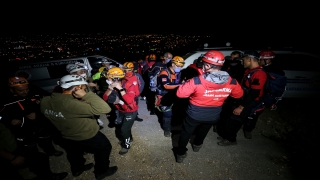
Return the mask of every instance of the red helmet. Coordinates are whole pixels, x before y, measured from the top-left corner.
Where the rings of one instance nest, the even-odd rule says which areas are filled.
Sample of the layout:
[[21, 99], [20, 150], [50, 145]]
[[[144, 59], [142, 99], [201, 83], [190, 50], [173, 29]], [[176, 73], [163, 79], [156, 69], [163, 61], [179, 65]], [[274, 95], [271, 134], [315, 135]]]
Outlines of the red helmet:
[[216, 50], [211, 50], [204, 54], [203, 58], [202, 56], [202, 61], [204, 61], [204, 62], [218, 66], [223, 66], [225, 60], [224, 59], [224, 55], [220, 52]]
[[260, 59], [271, 59], [275, 58], [275, 53], [273, 51], [269, 50], [263, 50], [265, 51], [261, 51], [260, 54]]

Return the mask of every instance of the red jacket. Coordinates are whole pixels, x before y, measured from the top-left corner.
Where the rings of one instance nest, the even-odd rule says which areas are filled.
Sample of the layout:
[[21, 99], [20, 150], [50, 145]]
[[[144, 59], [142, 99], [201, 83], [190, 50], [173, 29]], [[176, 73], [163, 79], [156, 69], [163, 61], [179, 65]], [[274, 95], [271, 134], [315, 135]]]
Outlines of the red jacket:
[[[120, 92], [116, 91], [121, 100], [125, 102], [124, 103], [123, 105], [117, 104], [115, 104], [115, 107], [121, 112], [134, 112], [138, 110], [138, 108], [137, 99], [140, 94], [139, 90], [137, 77], [131, 74], [131, 76], [127, 76], [127, 74], [125, 78], [122, 82], [122, 87], [126, 90], [126, 94], [124, 94], [121, 98], [121, 96]], [[106, 96], [106, 93], [104, 93], [103, 98], [106, 102], [108, 100], [108, 96]]]
[[[267, 74], [263, 71], [261, 66], [258, 67], [253, 69], [248, 69], [245, 71], [243, 80], [242, 85], [246, 87], [244, 88], [260, 90], [259, 96], [254, 100], [258, 100], [263, 96], [264, 90], [264, 86], [267, 80]], [[253, 71], [254, 71], [251, 76], [248, 74]], [[251, 82], [250, 84], [249, 79], [249, 77]]]
[[188, 98], [189, 96], [189, 101], [190, 105], [188, 106], [187, 113], [190, 117], [196, 120], [203, 121], [218, 121], [220, 118], [220, 113], [222, 109], [222, 105], [229, 95], [235, 98], [241, 98], [244, 92], [240, 84], [236, 80], [231, 78], [225, 71], [222, 75], [227, 80], [221, 84], [217, 84], [208, 80], [204, 78], [204, 75], [199, 76], [191, 79], [186, 82], [179, 87], [177, 91], [177, 96], [181, 98]]

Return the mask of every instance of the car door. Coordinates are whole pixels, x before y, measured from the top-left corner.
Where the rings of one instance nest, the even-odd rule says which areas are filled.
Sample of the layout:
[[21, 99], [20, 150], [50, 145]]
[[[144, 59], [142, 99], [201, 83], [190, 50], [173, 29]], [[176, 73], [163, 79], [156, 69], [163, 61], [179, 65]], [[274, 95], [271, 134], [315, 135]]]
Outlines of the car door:
[[287, 86], [286, 91], [283, 98], [320, 98], [320, 57], [315, 55], [301, 52], [276, 52], [276, 57], [275, 61], [277, 61], [283, 68], [285, 72], [287, 79]]

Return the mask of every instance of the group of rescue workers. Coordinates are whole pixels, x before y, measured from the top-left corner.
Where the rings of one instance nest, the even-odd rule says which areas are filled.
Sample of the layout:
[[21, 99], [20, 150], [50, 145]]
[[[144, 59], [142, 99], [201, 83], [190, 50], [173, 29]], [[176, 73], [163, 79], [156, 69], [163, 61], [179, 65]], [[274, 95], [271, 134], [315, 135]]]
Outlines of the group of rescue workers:
[[[23, 179], [19, 174], [16, 167], [26, 165], [36, 174], [38, 179], [63, 179], [67, 176], [67, 172], [59, 173], [51, 173], [48, 156], [60, 156], [64, 153], [56, 150], [52, 143], [59, 145], [65, 150], [74, 178], [94, 167], [94, 172], [96, 179], [102, 179], [113, 174], [117, 171], [117, 166], [109, 167], [110, 162], [109, 158], [112, 147], [107, 137], [99, 130], [103, 128], [103, 123], [100, 119], [100, 115], [106, 114], [109, 121], [109, 127], [116, 127], [120, 140], [121, 149], [118, 154], [123, 155], [127, 153], [133, 140], [131, 129], [135, 121], [144, 121], [138, 117], [139, 97], [146, 102], [150, 115], [158, 115], [165, 137], [171, 137], [172, 124], [179, 119], [183, 119], [181, 133], [179, 138], [178, 147], [175, 147], [176, 161], [181, 164], [187, 155], [187, 145], [192, 134], [196, 134], [192, 144], [193, 151], [199, 152], [209, 131], [213, 126], [213, 131], [218, 133], [218, 145], [222, 146], [235, 145], [238, 131], [243, 127], [244, 136], [248, 139], [252, 138], [251, 132], [255, 127], [259, 116], [265, 108], [260, 100], [264, 92], [264, 85], [268, 79], [265, 71], [259, 71], [263, 66], [265, 70], [281, 74], [285, 73], [272, 61], [276, 54], [269, 50], [258, 52], [253, 50], [244, 52], [235, 51], [225, 57], [220, 51], [211, 50], [197, 58], [194, 63], [184, 68], [185, 61], [182, 57], [173, 55], [168, 51], [158, 60], [155, 54], [148, 55], [145, 59], [117, 65], [103, 58], [101, 68], [92, 71], [90, 77], [86, 66], [80, 63], [70, 64], [66, 66], [68, 74], [62, 77], [52, 93], [47, 93], [36, 88], [23, 77], [9, 77], [8, 82], [9, 91], [1, 98], [2, 107], [0, 113], [1, 117], [0, 122], [0, 168], [1, 174], [6, 174], [13, 179]], [[84, 153], [90, 153], [94, 155], [95, 164], [91, 163], [85, 164]], [[44, 153], [39, 151], [37, 145], [43, 149]]]

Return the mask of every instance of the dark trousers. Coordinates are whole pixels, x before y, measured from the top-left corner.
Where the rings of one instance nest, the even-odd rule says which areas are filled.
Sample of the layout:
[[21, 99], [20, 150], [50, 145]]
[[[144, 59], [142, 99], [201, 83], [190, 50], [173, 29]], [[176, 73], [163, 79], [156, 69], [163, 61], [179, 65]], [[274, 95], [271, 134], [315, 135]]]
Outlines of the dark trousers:
[[179, 155], [184, 155], [188, 149], [186, 147], [188, 143], [191, 136], [197, 127], [197, 129], [195, 135], [196, 135], [193, 144], [196, 145], [202, 145], [204, 140], [207, 135], [207, 134], [214, 123], [209, 121], [198, 121], [194, 119], [193, 119], [187, 115], [184, 122], [183, 123], [182, 129], [179, 140], [178, 145], [177, 152], [175, 152]]
[[56, 150], [53, 145], [53, 142], [51, 137], [39, 137], [38, 139], [38, 143], [39, 147], [41, 147], [46, 154], [51, 155], [55, 152], [56, 152]]
[[219, 136], [230, 141], [231, 142], [235, 142], [236, 140], [237, 134], [238, 132], [241, 128], [243, 125], [243, 130], [250, 132], [255, 128], [259, 116], [260, 116], [264, 109], [261, 104], [257, 101], [256, 101], [244, 108], [240, 115], [234, 115], [233, 113], [234, 105], [232, 108], [228, 108], [227, 110], [222, 112], [221, 116], [221, 120], [218, 124], [217, 128]]
[[263, 110], [259, 111], [254, 113], [256, 114], [254, 114], [244, 119], [243, 130], [250, 132], [256, 127], [256, 124], [258, 120], [258, 117], [262, 114]]
[[132, 139], [132, 134], [131, 130], [137, 115], [137, 111], [135, 112], [120, 112], [119, 110], [119, 118], [123, 119], [122, 120], [121, 128], [121, 132], [120, 132], [123, 139], [121, 145], [124, 149], [125, 148], [129, 149], [130, 147], [130, 139]]
[[165, 112], [162, 112], [162, 124], [163, 130], [167, 131], [171, 131], [171, 127], [172, 115], [172, 111], [171, 106], [160, 106], [160, 108]]
[[65, 150], [67, 153], [67, 158], [69, 162], [71, 167], [71, 171], [74, 173], [75, 172], [81, 171], [84, 169], [85, 159], [83, 156], [83, 153], [86, 152], [94, 154], [95, 165], [94, 168], [95, 168], [94, 173], [97, 174], [101, 174], [107, 171], [109, 167], [110, 162], [109, 157], [111, 152], [112, 146], [110, 142], [106, 136], [102, 133], [99, 130], [98, 133], [93, 137], [89, 139], [80, 141], [77, 141], [65, 139], [62, 140], [63, 143], [61, 145]]
[[150, 90], [148, 90], [146, 94], [146, 98], [147, 108], [150, 112], [154, 112], [155, 110], [155, 98], [156, 92], [154, 92]]

